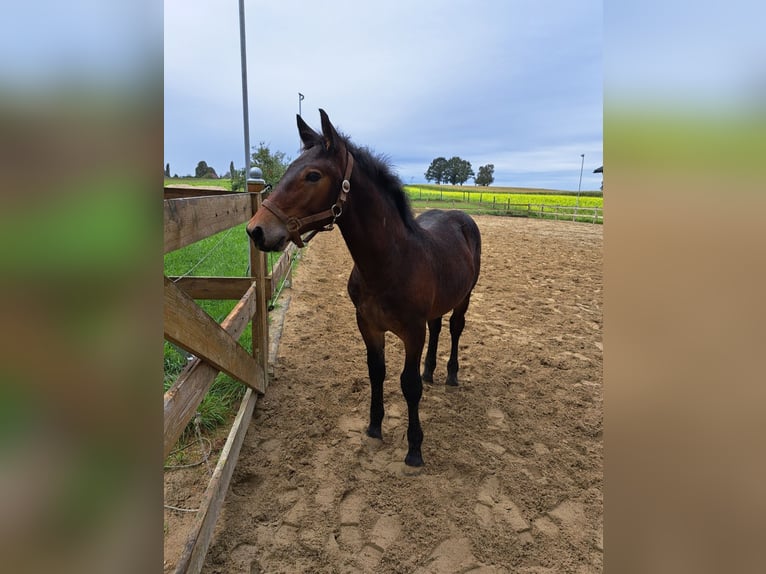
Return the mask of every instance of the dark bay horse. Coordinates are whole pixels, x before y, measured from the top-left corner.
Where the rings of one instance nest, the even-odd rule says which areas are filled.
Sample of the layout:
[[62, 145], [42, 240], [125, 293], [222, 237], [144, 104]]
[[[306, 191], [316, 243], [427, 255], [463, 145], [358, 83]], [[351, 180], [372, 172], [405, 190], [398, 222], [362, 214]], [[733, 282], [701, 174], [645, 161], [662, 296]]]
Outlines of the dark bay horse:
[[[367, 360], [371, 389], [370, 420], [367, 433], [370, 437], [382, 438], [381, 426], [384, 415], [383, 384], [386, 372], [384, 349], [385, 331], [391, 331], [403, 341], [405, 348], [405, 365], [400, 377], [401, 388], [408, 407], [408, 452], [404, 462], [411, 466], [422, 466], [421, 446], [423, 437], [418, 410], [422, 392], [422, 380], [432, 383], [442, 316], [450, 311], [451, 351], [447, 366], [447, 385], [458, 385], [458, 341], [463, 330], [471, 293], [478, 279], [480, 268], [481, 239], [478, 227], [470, 217], [461, 211], [428, 210], [415, 219], [400, 182], [383, 160], [356, 146], [336, 131], [324, 110], [320, 110], [322, 133], [317, 133], [298, 116], [298, 129], [303, 145], [302, 153], [288, 168], [276, 187], [247, 225], [247, 232], [261, 251], [280, 251], [291, 240], [301, 248], [317, 231], [329, 230], [337, 223], [355, 264], [348, 280], [348, 291], [356, 309], [356, 320], [367, 350]], [[430, 333], [422, 377], [419, 371], [427, 325]]]

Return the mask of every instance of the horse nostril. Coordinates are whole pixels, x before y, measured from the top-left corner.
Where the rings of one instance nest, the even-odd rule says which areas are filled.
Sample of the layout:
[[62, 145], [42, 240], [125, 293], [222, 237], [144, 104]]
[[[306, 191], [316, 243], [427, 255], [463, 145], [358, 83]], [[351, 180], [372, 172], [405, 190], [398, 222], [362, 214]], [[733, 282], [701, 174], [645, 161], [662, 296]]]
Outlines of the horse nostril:
[[259, 226], [257, 226], [252, 229], [248, 229], [247, 232], [250, 236], [255, 244], [258, 248], [262, 248], [264, 241], [264, 234], [263, 229]]

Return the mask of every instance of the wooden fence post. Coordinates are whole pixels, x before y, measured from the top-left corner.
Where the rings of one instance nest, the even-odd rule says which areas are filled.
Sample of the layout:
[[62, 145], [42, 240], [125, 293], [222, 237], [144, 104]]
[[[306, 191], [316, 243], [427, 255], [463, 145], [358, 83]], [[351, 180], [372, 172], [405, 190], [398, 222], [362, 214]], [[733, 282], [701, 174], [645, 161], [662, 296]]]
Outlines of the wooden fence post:
[[[252, 320], [253, 355], [263, 372], [264, 380], [268, 383], [268, 321], [266, 267], [266, 254], [256, 248], [253, 242], [249, 240], [249, 250], [251, 277], [256, 282], [256, 312]], [[262, 201], [262, 193], [265, 187], [265, 182], [261, 177], [260, 169], [252, 168], [247, 180], [247, 189], [251, 195], [253, 215], [260, 208]]]

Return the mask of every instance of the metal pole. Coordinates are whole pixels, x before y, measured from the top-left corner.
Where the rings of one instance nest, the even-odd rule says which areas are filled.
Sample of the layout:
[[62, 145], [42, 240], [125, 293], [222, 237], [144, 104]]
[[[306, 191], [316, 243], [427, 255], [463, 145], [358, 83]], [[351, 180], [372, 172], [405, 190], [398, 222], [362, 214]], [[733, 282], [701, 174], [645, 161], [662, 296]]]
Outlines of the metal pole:
[[581, 184], [583, 171], [584, 163], [584, 155], [586, 154], [581, 154], [581, 159], [582, 157], [581, 164], [581, 168], [579, 181], [578, 186], [577, 205], [579, 208], [579, 199], [581, 188]]
[[246, 38], [245, 29], [245, 21], [244, 0], [239, 0], [240, 48], [241, 46], [241, 65], [242, 87], [243, 111], [244, 133], [245, 157], [245, 163], [244, 176], [246, 181], [249, 176], [250, 166], [250, 150], [249, 127], [248, 95], [247, 84]]

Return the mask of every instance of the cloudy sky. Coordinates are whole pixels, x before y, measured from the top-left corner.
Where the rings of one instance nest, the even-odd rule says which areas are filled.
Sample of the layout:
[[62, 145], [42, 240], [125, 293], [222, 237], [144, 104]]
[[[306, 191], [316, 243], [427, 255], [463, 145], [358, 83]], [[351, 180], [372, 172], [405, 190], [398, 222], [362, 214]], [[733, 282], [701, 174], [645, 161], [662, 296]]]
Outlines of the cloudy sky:
[[[336, 126], [358, 144], [388, 156], [404, 183], [424, 181], [424, 173], [433, 158], [459, 156], [471, 162], [476, 173], [480, 165], [495, 164], [495, 184], [577, 190], [583, 153], [585, 155], [582, 189], [598, 189], [602, 176], [591, 172], [603, 163], [602, 128], [602, 5], [600, 1], [539, 0], [393, 0], [259, 1], [245, 1], [251, 145], [264, 141], [272, 151], [282, 151], [294, 160], [300, 150], [294, 116], [298, 113], [298, 93], [303, 93], [302, 115], [310, 125], [319, 128], [318, 108], [325, 109]], [[164, 6], [165, 161], [177, 175], [191, 174], [202, 159], [223, 175], [232, 160], [239, 169], [244, 163], [238, 1], [166, 0]]]

